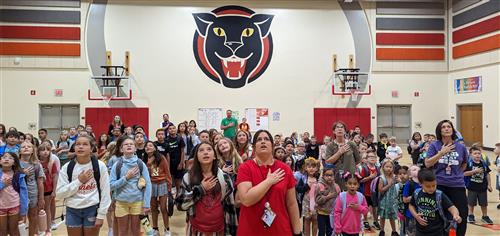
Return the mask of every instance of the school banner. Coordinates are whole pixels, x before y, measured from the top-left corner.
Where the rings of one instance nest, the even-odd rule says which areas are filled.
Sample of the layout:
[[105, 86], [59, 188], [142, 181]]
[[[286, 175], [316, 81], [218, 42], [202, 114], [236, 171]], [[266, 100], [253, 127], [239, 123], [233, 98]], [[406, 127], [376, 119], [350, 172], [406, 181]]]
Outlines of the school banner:
[[470, 93], [474, 93], [481, 92], [482, 90], [482, 76], [475, 76], [477, 77], [472, 77], [460, 79], [455, 79], [455, 93], [457, 94]]

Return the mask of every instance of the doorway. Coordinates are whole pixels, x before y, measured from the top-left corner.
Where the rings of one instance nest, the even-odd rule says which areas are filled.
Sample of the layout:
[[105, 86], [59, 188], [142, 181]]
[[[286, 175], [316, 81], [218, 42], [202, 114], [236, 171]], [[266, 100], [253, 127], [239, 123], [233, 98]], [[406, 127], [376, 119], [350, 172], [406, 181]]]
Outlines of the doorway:
[[483, 143], [483, 134], [482, 111], [482, 104], [476, 104], [472, 105], [458, 105], [458, 129], [462, 135], [464, 139], [465, 145], [469, 146], [477, 142]]
[[411, 137], [411, 105], [377, 105], [377, 138], [382, 133], [386, 133], [388, 137], [395, 136], [398, 143], [402, 144], [407, 142]]
[[[77, 104], [40, 104], [39, 107], [40, 115], [39, 124], [39, 128], [43, 128], [47, 129], [48, 133], [48, 138], [56, 142], [59, 140], [59, 136], [62, 130], [68, 130], [72, 127], [77, 127], [80, 123], [80, 106]], [[33, 135], [37, 136], [37, 132]]]

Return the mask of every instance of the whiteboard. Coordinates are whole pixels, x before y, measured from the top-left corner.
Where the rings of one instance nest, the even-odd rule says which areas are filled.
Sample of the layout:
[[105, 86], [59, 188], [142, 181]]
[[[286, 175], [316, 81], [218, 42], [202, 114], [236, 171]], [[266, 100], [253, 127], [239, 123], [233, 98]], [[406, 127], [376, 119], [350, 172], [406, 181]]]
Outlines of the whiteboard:
[[247, 122], [248, 123], [250, 127], [250, 131], [254, 132], [259, 130], [262, 129], [268, 130], [269, 128], [269, 110], [266, 108], [246, 108], [245, 111]]
[[197, 127], [199, 131], [204, 130], [215, 129], [220, 130], [220, 125], [221, 121], [223, 118], [223, 112], [222, 108], [199, 108], [198, 111], [198, 116]]

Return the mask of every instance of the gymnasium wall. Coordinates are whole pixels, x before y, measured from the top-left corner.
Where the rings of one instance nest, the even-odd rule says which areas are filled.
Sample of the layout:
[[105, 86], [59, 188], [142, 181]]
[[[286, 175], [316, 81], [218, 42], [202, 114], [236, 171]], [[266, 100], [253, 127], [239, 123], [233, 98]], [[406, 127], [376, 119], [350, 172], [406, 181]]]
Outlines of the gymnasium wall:
[[[355, 54], [352, 32], [345, 15], [336, 1], [284, 1], [188, 1], [145, 1], [141, 6], [132, 1], [108, 1], [104, 23], [106, 50], [113, 51], [113, 64], [122, 64], [125, 50], [131, 52], [131, 72], [133, 76], [133, 107], [150, 107], [150, 134], [154, 132], [161, 120], [161, 114], [169, 113], [174, 122], [197, 118], [197, 108], [219, 108], [239, 111], [241, 117], [246, 108], [269, 108], [270, 113], [280, 112], [280, 121], [270, 121], [270, 131], [288, 135], [292, 131], [313, 131], [313, 108], [347, 107], [349, 99], [331, 95], [332, 55], [337, 54], [339, 67], [347, 67], [348, 54]], [[193, 54], [193, 39], [196, 29], [196, 24], [192, 14], [208, 12], [227, 3], [248, 7], [257, 13], [274, 15], [270, 27], [273, 43], [273, 54], [267, 69], [259, 78], [241, 88], [228, 88], [211, 80], [199, 67]], [[432, 132], [438, 121], [452, 117], [453, 104], [460, 101], [452, 95], [451, 77], [465, 76], [466, 72], [454, 72], [448, 75], [448, 52], [443, 60], [376, 60], [376, 21], [377, 16], [375, 3], [363, 3], [372, 34], [355, 37], [372, 37], [372, 95], [359, 97], [358, 108], [370, 108], [372, 133], [377, 133], [376, 105], [395, 104], [411, 105], [413, 131]], [[89, 68], [92, 58], [78, 57], [88, 63], [84, 69], [76, 65], [65, 69], [49, 68], [61, 58], [45, 57], [21, 61], [20, 65], [13, 65], [13, 56], [2, 56], [3, 67], [0, 73], [0, 122], [26, 130], [29, 122], [38, 122], [38, 104], [64, 103], [79, 104], [82, 117], [86, 107], [105, 107], [103, 102], [86, 100], [87, 90], [91, 73]], [[498, 140], [499, 124], [484, 130], [486, 140]], [[485, 76], [497, 81], [493, 86], [499, 89], [498, 77], [494, 73], [496, 64], [484, 70]], [[484, 113], [485, 119], [492, 122], [500, 120], [498, 108], [495, 113]], [[499, 105], [500, 99], [488, 90], [479, 100], [487, 98]], [[53, 89], [63, 89], [63, 97], [55, 97]], [[421, 122], [423, 127], [415, 128], [415, 122]], [[38, 91], [35, 96], [30, 95], [31, 89]], [[86, 31], [85, 20], [81, 30]], [[435, 46], [447, 50], [446, 46]], [[447, 22], [446, 16], [439, 16]], [[36, 64], [36, 60], [45, 62]], [[82, 41], [89, 40], [83, 36]]]

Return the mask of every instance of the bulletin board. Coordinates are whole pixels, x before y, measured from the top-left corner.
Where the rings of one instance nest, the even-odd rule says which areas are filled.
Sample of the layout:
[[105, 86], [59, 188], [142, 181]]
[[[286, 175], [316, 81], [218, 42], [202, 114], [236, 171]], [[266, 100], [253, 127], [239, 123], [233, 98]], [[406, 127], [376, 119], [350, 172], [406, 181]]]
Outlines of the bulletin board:
[[250, 127], [250, 131], [254, 132], [259, 130], [262, 129], [268, 130], [269, 128], [269, 110], [266, 108], [247, 108], [246, 110], [245, 108], [245, 113], [247, 121]]
[[199, 131], [204, 130], [215, 129], [219, 130], [220, 129], [220, 125], [223, 118], [223, 109], [221, 108], [199, 108], [198, 111], [198, 116], [197, 127]]

